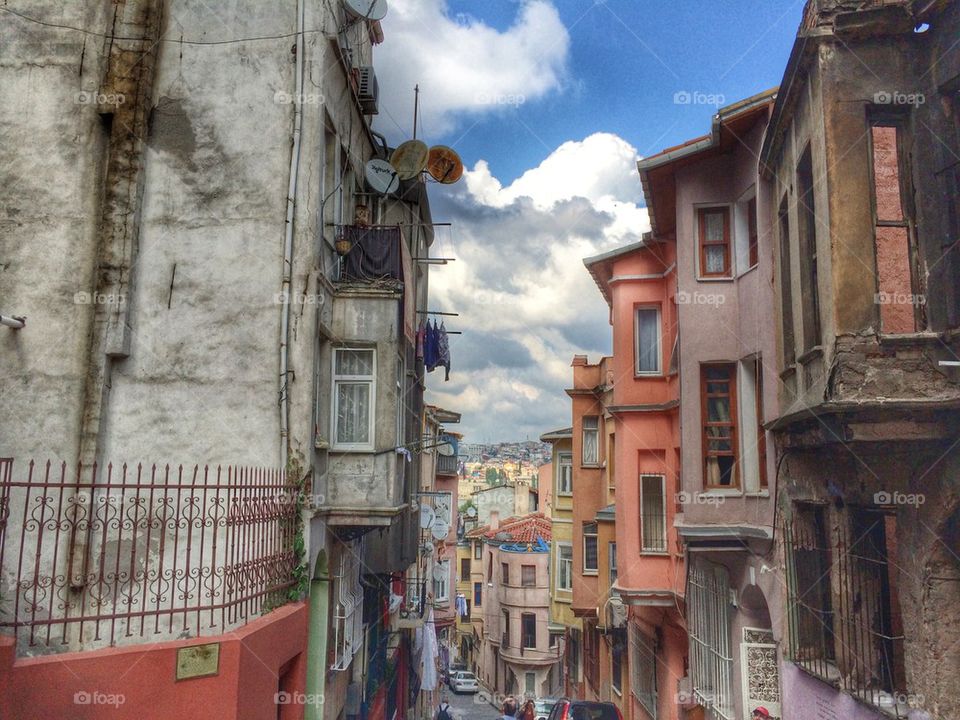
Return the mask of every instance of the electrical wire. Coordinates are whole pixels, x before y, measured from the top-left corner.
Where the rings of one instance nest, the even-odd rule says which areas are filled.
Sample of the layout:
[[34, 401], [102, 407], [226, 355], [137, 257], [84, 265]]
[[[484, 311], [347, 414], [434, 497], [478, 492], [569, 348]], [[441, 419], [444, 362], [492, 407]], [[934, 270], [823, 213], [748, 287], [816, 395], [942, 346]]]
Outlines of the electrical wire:
[[46, 27], [74, 31], [90, 36], [114, 41], [135, 42], [163, 42], [188, 45], [205, 46], [225, 45], [266, 40], [277, 40], [295, 38], [299, 35], [327, 34], [321, 29], [306, 30], [280, 34], [253, 36], [223, 40], [197, 40], [165, 38], [161, 37], [156, 40], [142, 37], [114, 35], [67, 24], [50, 22], [33, 17], [8, 7], [0, 6], [0, 11], [6, 12], [29, 22]]

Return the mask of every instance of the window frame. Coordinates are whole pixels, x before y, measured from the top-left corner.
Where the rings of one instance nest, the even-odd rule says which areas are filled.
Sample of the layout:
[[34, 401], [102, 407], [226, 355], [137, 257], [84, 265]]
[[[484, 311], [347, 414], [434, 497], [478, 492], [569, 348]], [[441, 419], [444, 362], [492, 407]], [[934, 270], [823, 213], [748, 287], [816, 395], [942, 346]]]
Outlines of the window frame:
[[501, 562], [501, 583], [506, 586], [506, 585], [510, 585], [510, 576], [509, 563], [505, 562]]
[[[599, 574], [599, 542], [598, 527], [596, 522], [591, 523], [585, 522], [583, 525], [583, 545], [582, 568], [582, 574], [587, 575], [594, 576]], [[595, 566], [591, 568], [587, 566], [587, 543], [589, 537], [593, 540], [594, 548]], [[592, 530], [588, 532], [588, 528], [592, 528]]]
[[483, 606], [482, 599], [482, 595], [483, 585], [482, 581], [476, 581], [472, 583], [473, 589], [473, 607], [479, 608]]
[[[584, 415], [581, 420], [581, 466], [590, 467], [596, 467], [600, 466], [600, 415]], [[588, 461], [585, 454], [586, 443], [585, 441], [588, 430], [595, 434], [596, 439], [594, 444], [596, 455], [591, 461]], [[588, 429], [586, 425], [586, 420], [596, 420], [596, 426]]]
[[[525, 612], [521, 614], [521, 649], [536, 649], [538, 637], [537, 628], [537, 619], [535, 613]], [[528, 618], [532, 623], [533, 630], [532, 635], [527, 633], [527, 628]], [[532, 636], [533, 643], [529, 645], [527, 641]]]
[[473, 544], [473, 560], [482, 560], [482, 543], [476, 540]]
[[[557, 495], [567, 497], [573, 495], [573, 452], [558, 452], [557, 473]], [[567, 476], [568, 482], [565, 490], [563, 481], [564, 476], [564, 470], [568, 470]]]
[[[536, 565], [526, 564], [521, 565], [521, 587], [532, 588], [537, 587], [537, 580]], [[532, 582], [528, 582], [528, 576], [531, 571], [533, 575]]]
[[[702, 486], [707, 491], [733, 491], [740, 492], [742, 488], [742, 473], [738, 471], [740, 459], [739, 451], [740, 433], [738, 411], [737, 382], [738, 362], [714, 362], [700, 364], [701, 427], [702, 476]], [[709, 422], [708, 399], [716, 396], [708, 393], [707, 388], [709, 382], [728, 382], [729, 414], [730, 419], [728, 423]], [[711, 457], [726, 457], [733, 456], [733, 466], [731, 470], [732, 480], [731, 485], [709, 484], [707, 467]], [[730, 427], [729, 437], [713, 439], [728, 440], [731, 449], [728, 453], [709, 450], [710, 435], [707, 431], [708, 427], [716, 427], [724, 425]], [[708, 369], [727, 368], [729, 379], [708, 381], [706, 373]]]
[[[639, 304], [634, 306], [634, 377], [658, 377], [663, 375], [663, 344], [662, 307], [658, 304]], [[656, 365], [655, 370], [640, 370], [640, 312], [653, 311], [655, 315], [656, 333], [656, 351], [655, 355]]]
[[[667, 510], [666, 493], [666, 477], [661, 473], [649, 473], [641, 472], [639, 478], [640, 504], [640, 552], [644, 554], [667, 555], [668, 551]], [[660, 514], [662, 530], [660, 540], [662, 540], [662, 547], [648, 546], [646, 540], [646, 515], [644, 511], [644, 481], [649, 478], [659, 480], [661, 503]]]
[[[731, 208], [729, 203], [720, 203], [716, 204], [700, 205], [695, 207], [696, 217], [697, 249], [697, 272], [696, 276], [698, 280], [714, 281], [719, 280], [724, 281], [734, 279], [735, 275], [733, 264], [733, 242], [731, 222]], [[705, 215], [722, 211], [724, 226], [724, 241], [720, 243], [715, 242], [705, 243]], [[723, 272], [717, 273], [707, 272], [706, 254], [705, 250], [708, 245], [722, 245], [725, 249], [724, 254], [725, 268]]]
[[819, 288], [819, 275], [816, 186], [811, 144], [808, 143], [799, 155], [795, 169], [795, 184], [797, 216], [798, 257], [800, 261], [801, 309], [801, 336], [803, 356], [822, 345], [821, 308]]
[[[445, 572], [441, 581], [434, 577], [433, 580], [434, 602], [445, 602], [450, 600], [450, 569], [449, 560], [441, 560], [436, 563], [445, 567]], [[443, 587], [443, 595], [438, 591], [438, 587]]]
[[611, 589], [618, 579], [617, 558], [617, 544], [615, 540], [613, 541], [608, 541], [608, 578]]
[[[347, 452], [370, 452], [374, 450], [375, 444], [375, 427], [377, 384], [377, 351], [375, 347], [346, 345], [334, 347], [331, 368], [332, 381], [331, 422], [331, 450]], [[369, 387], [368, 442], [360, 443], [339, 442], [339, 396], [338, 389], [341, 384], [364, 384]], [[345, 351], [360, 352], [371, 352], [371, 363], [372, 369], [370, 375], [354, 375], [338, 374], [337, 369], [338, 354]]]
[[[571, 542], [557, 542], [557, 549], [558, 547], [556, 566], [557, 577], [556, 582], [556, 590], [559, 592], [572, 592], [573, 588], [573, 570], [574, 566], [573, 545]], [[569, 563], [568, 575], [569, 585], [561, 585], [561, 580], [563, 577], [563, 565]], [[569, 559], [564, 560], [562, 550], [569, 549]]]

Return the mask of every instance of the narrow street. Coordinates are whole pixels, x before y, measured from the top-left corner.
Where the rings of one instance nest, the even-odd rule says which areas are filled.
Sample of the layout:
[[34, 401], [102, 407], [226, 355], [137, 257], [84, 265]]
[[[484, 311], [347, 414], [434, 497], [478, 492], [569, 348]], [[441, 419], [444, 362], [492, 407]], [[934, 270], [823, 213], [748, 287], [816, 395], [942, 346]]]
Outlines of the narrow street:
[[540, 720], [960, 720], [960, 0], [230, 0], [0, 0], [0, 720], [505, 720], [501, 710]]

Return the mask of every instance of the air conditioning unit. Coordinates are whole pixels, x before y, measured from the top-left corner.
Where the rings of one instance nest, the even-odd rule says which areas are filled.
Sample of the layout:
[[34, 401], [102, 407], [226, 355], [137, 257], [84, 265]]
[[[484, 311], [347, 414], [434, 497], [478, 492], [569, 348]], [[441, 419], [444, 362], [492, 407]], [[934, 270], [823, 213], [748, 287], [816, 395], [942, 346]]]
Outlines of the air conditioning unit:
[[370, 66], [359, 67], [358, 97], [361, 107], [364, 114], [373, 115], [378, 114], [378, 101], [379, 93], [378, 82], [375, 73], [374, 68]]
[[690, 676], [684, 676], [677, 681], [677, 704], [684, 709], [690, 709], [698, 704], [694, 693], [692, 679]]

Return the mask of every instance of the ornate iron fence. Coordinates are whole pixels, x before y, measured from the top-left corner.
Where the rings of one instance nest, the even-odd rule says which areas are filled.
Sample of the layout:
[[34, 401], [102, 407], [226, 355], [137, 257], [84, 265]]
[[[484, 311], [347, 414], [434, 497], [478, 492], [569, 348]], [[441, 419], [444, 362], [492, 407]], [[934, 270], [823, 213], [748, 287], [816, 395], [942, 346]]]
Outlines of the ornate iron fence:
[[28, 464], [24, 477], [17, 480], [13, 459], [0, 459], [0, 628], [14, 628], [21, 653], [51, 652], [222, 633], [286, 602], [295, 581], [300, 493], [281, 470], [211, 466], [107, 466], [104, 473], [95, 466], [70, 472], [66, 463]]

